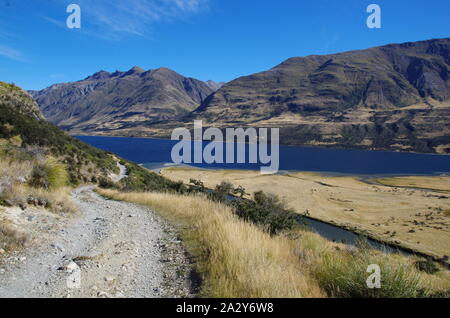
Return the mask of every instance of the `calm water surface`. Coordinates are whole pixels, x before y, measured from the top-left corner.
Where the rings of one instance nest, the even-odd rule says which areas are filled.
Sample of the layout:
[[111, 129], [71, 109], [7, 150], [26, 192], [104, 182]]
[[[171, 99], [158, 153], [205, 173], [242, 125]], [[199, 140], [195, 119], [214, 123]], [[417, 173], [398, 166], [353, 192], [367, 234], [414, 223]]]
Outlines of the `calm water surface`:
[[[358, 150], [332, 149], [310, 147], [280, 146], [280, 170], [299, 171], [325, 172], [339, 174], [370, 175], [425, 175], [450, 174], [450, 156], [440, 155]], [[162, 164], [171, 162], [171, 149], [178, 142], [169, 140], [138, 138], [82, 136], [79, 139], [94, 146], [117, 154], [122, 157], [140, 164], [144, 164], [148, 167], [155, 167]], [[219, 168], [226, 169], [244, 169], [259, 170], [261, 164], [191, 164], [198, 167], [215, 169]]]

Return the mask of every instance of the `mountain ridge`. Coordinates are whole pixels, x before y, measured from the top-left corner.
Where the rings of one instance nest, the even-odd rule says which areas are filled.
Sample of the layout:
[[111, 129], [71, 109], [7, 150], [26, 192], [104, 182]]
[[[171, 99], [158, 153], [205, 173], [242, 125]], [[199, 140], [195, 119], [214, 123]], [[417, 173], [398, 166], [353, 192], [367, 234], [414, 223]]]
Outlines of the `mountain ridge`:
[[446, 153], [450, 148], [450, 38], [388, 45], [328, 55], [312, 55], [305, 57], [294, 57], [286, 60], [269, 70], [238, 78], [226, 84], [210, 96], [192, 113], [184, 120], [202, 119], [210, 125], [223, 128], [232, 125], [281, 127], [282, 142], [286, 144], [345, 147], [371, 149]]
[[206, 83], [193, 78], [183, 76], [170, 69], [163, 67], [146, 71], [137, 66], [135, 66], [126, 72], [116, 71], [112, 73], [102, 70], [91, 75], [82, 80], [75, 82], [56, 84], [40, 91], [29, 91], [36, 100], [45, 116], [49, 121], [71, 132], [81, 132], [93, 129], [108, 129], [120, 127], [123, 123], [145, 121], [157, 121], [174, 118], [185, 114], [193, 110], [208, 96], [214, 91], [212, 83]]
[[[119, 115], [124, 117], [118, 119], [103, 113], [106, 125], [89, 119], [98, 113], [85, 113], [84, 119], [73, 109], [68, 109], [78, 122], [60, 121], [59, 125], [73, 134], [146, 137], [169, 137], [174, 127], [191, 127], [193, 119], [203, 120], [205, 127], [212, 126], [220, 128], [233, 127], [280, 127], [282, 144], [366, 149], [438, 153], [450, 153], [450, 38], [446, 38], [388, 45], [327, 55], [311, 55], [304, 57], [292, 57], [266, 71], [240, 77], [227, 83], [209, 83], [209, 94], [195, 95], [198, 90], [191, 86], [191, 100], [197, 95], [190, 107], [167, 114], [167, 107], [159, 107], [157, 116], [133, 114], [133, 109]], [[97, 78], [144, 77], [150, 74], [161, 73], [170, 78], [173, 71], [163, 68], [146, 72], [136, 67], [127, 72], [98, 72], [93, 75]], [[59, 109], [46, 108], [38, 97], [38, 102], [47, 118]], [[164, 97], [168, 94], [167, 90], [158, 91], [161, 87], [153, 87], [156, 95]], [[97, 79], [91, 83], [99, 84]]]

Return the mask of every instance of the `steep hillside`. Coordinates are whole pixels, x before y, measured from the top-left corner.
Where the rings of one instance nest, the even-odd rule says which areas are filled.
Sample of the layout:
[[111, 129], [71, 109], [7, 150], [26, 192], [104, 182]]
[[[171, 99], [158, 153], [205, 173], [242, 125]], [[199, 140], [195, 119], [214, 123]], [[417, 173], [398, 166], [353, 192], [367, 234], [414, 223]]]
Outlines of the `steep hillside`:
[[214, 91], [216, 91], [222, 87], [225, 83], [226, 82], [216, 82], [211, 80], [207, 80], [209, 81], [206, 81], [206, 84]]
[[[74, 185], [91, 182], [98, 183], [102, 186], [119, 188], [125, 190], [176, 190], [179, 185], [170, 181], [131, 162], [118, 158], [111, 154], [88, 145], [69, 135], [56, 126], [44, 120], [36, 104], [28, 94], [16, 86], [0, 82], [0, 161], [15, 164], [27, 163], [31, 166], [38, 167], [37, 174], [40, 179], [47, 174], [47, 168], [58, 167], [67, 171], [69, 184]], [[126, 166], [128, 177], [121, 180], [119, 184], [114, 184], [112, 176], [120, 171], [116, 163], [120, 162]], [[25, 169], [27, 174], [31, 173], [30, 169]]]
[[101, 177], [106, 178], [113, 172], [117, 170], [116, 162], [113, 160], [112, 156], [105, 152], [94, 148], [85, 144], [63, 132], [57, 127], [45, 121], [37, 105], [28, 94], [16, 86], [0, 82], [0, 139], [5, 140], [10, 140], [17, 137], [21, 141], [18, 148], [5, 151], [9, 160], [16, 161], [28, 158], [29, 156], [38, 158], [44, 156], [51, 156], [57, 158], [62, 163], [66, 164], [70, 175], [70, 183], [75, 184], [96, 180]]
[[450, 38], [411, 43], [396, 44], [356, 51], [320, 56], [297, 57], [289, 59], [268, 71], [239, 78], [225, 85], [202, 103], [187, 120], [195, 118], [206, 120], [209, 124], [220, 127], [242, 125], [283, 127], [282, 143], [387, 149], [432, 152], [446, 152], [450, 146]]
[[14, 84], [9, 84], [4, 82], [0, 82], [0, 104], [4, 105], [8, 105], [8, 107], [20, 113], [20, 114], [27, 115], [38, 120], [42, 120], [44, 118], [38, 106], [31, 95], [25, 92]]
[[57, 84], [43, 90], [31, 92], [48, 120], [53, 123], [73, 133], [98, 132], [119, 129], [126, 124], [132, 122], [152, 122], [174, 118], [194, 110], [209, 95], [214, 91], [218, 84], [212, 82], [207, 83], [194, 79], [184, 77], [168, 68], [162, 68], [146, 71], [138, 67], [134, 67], [126, 72], [117, 72], [112, 73], [101, 71], [80, 81], [72, 83]]

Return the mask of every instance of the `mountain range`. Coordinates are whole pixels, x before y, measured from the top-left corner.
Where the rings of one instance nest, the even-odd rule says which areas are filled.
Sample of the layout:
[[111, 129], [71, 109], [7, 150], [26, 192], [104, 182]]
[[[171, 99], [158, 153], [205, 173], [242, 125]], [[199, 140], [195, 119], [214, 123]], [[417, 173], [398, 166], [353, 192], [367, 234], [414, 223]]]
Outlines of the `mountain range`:
[[111, 130], [122, 127], [125, 123], [154, 122], [176, 118], [194, 110], [208, 96], [219, 88], [221, 84], [212, 81], [204, 82], [191, 78], [187, 78], [167, 68], [161, 68], [146, 71], [136, 66], [125, 72], [117, 71], [113, 73], [100, 71], [78, 82], [57, 84], [40, 91], [30, 91], [37, 102], [46, 118], [51, 122], [73, 133], [98, 132]]
[[389, 45], [329, 55], [317, 55], [290, 58], [270, 70], [242, 77], [225, 84], [207, 83], [187, 78], [165, 68], [146, 72], [138, 68], [122, 73], [99, 72], [80, 82], [55, 85], [42, 91], [32, 93], [47, 118], [72, 133], [124, 136], [167, 137], [174, 127], [182, 126], [191, 127], [193, 119], [202, 119], [205, 126], [221, 127], [281, 127], [281, 143], [299, 145], [428, 152], [450, 153], [450, 38]]

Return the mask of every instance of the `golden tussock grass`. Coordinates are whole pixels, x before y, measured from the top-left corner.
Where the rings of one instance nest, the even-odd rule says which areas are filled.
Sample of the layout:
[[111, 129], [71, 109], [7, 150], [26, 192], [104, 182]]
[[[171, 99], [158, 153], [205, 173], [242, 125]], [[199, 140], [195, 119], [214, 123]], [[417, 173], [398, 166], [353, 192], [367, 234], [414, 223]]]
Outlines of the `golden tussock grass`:
[[38, 161], [20, 161], [2, 157], [0, 161], [0, 200], [7, 201], [13, 205], [18, 206], [23, 204], [27, 204], [30, 198], [40, 200], [51, 211], [57, 213], [72, 213], [77, 211], [77, 208], [70, 198], [70, 193], [71, 189], [67, 186], [67, 172], [63, 164], [59, 164], [54, 158], [49, 158], [44, 161], [47, 177], [51, 186], [48, 190], [41, 187], [33, 187], [28, 184], [28, 180], [36, 167], [43, 163]]
[[[434, 192], [405, 188], [394, 188], [386, 186], [370, 184], [354, 176], [330, 176], [311, 173], [299, 172], [286, 175], [262, 175], [257, 171], [210, 170], [205, 169], [169, 167], [162, 170], [162, 175], [174, 181], [180, 180], [188, 183], [191, 178], [203, 181], [205, 186], [212, 189], [220, 182], [226, 181], [238, 186], [244, 187], [249, 194], [260, 190], [275, 194], [286, 202], [287, 206], [300, 214], [307, 211], [311, 217], [319, 220], [353, 228], [362, 233], [366, 233], [376, 239], [390, 243], [398, 241], [401, 246], [438, 258], [450, 255], [450, 232], [444, 228], [448, 225], [447, 218], [444, 219], [436, 212], [450, 208], [440, 192]], [[390, 178], [389, 181], [398, 183], [403, 180], [409, 185], [413, 180], [417, 187], [423, 188], [450, 189], [450, 177], [418, 177]], [[433, 212], [435, 220], [427, 220], [424, 211]], [[437, 226], [433, 222], [443, 222], [447, 225]], [[417, 213], [423, 214], [418, 218]], [[421, 224], [414, 224], [415, 220]], [[395, 236], [390, 235], [395, 232]]]
[[197, 256], [198, 268], [204, 279], [203, 295], [213, 297], [238, 297], [245, 298], [264, 297], [321, 297], [325, 295], [308, 273], [308, 264], [301, 259], [307, 253], [301, 250], [294, 241], [282, 236], [272, 237], [257, 227], [237, 218], [229, 207], [212, 202], [205, 197], [197, 196], [184, 196], [162, 193], [121, 193], [114, 190], [98, 189], [99, 193], [112, 199], [137, 203], [151, 207], [172, 223], [181, 228], [185, 240], [191, 252]]
[[74, 213], [78, 212], [78, 208], [71, 198], [71, 194], [72, 188], [66, 187], [59, 188], [55, 190], [48, 190], [31, 188], [27, 187], [28, 195], [35, 198], [43, 200], [48, 203], [47, 208], [51, 211], [55, 213]]
[[[8, 252], [19, 249], [25, 246], [28, 240], [27, 236], [21, 233], [16, 229], [7, 221], [0, 218], [0, 248]], [[2, 212], [0, 208], [0, 217]]]
[[0, 199], [4, 200], [10, 203], [14, 206], [17, 206], [30, 204], [30, 198], [36, 202], [41, 202], [42, 206], [55, 213], [75, 213], [79, 210], [76, 205], [72, 200], [70, 196], [71, 188], [65, 187], [54, 190], [47, 190], [39, 188], [35, 188], [22, 184], [14, 184], [0, 194]]
[[[196, 256], [197, 266], [204, 280], [201, 296], [232, 298], [275, 297], [426, 297], [433, 294], [450, 290], [450, 272], [441, 266], [439, 273], [431, 275], [418, 270], [413, 264], [421, 258], [396, 254], [389, 254], [367, 248], [352, 248], [343, 244], [333, 243], [308, 230], [297, 230], [277, 236], [271, 236], [259, 228], [236, 217], [228, 206], [213, 202], [202, 196], [186, 196], [162, 193], [122, 193], [115, 190], [97, 189], [100, 194], [112, 199], [145, 205], [153, 209], [181, 230], [186, 244], [191, 253]], [[366, 287], [367, 269], [370, 264], [379, 264], [382, 269], [383, 284], [381, 290], [371, 290]]]
[[14, 181], [20, 178], [26, 179], [30, 174], [34, 164], [30, 161], [14, 161], [7, 158], [0, 157], [0, 179], [8, 179]]

